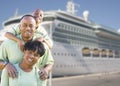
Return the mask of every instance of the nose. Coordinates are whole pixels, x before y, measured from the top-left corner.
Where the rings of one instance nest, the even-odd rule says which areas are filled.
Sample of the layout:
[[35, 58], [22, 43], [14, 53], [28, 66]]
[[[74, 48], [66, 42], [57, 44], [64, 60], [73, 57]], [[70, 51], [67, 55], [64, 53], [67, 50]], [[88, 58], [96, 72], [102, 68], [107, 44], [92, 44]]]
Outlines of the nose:
[[33, 53], [32, 55], [31, 53], [30, 58], [32, 58], [33, 60], [34, 56]]
[[26, 30], [30, 30], [30, 27], [28, 26], [27, 25]]

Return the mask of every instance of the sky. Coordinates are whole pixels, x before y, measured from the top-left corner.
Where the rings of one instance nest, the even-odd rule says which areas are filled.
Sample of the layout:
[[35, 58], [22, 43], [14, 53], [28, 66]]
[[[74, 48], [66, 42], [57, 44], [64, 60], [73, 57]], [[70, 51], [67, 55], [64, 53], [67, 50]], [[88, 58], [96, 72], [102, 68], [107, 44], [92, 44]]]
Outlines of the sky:
[[[96, 24], [101, 24], [109, 27], [116, 31], [119, 29], [120, 29], [120, 9], [119, 11], [120, 5], [120, 0], [74, 0], [72, 1], [76, 3], [76, 8], [77, 12], [76, 14], [77, 16], [81, 16], [82, 17], [83, 12], [86, 10], [88, 10], [90, 14], [89, 15], [89, 19], [92, 21], [98, 23]], [[66, 9], [66, 5], [69, 0], [0, 0], [0, 29], [2, 29], [2, 23], [9, 18], [14, 16], [17, 9], [18, 15], [22, 15], [23, 14], [32, 12], [36, 9], [39, 9], [37, 8], [44, 10], [42, 11], [52, 10], [56, 10], [60, 9], [65, 11]], [[79, 3], [79, 7], [78, 5]]]

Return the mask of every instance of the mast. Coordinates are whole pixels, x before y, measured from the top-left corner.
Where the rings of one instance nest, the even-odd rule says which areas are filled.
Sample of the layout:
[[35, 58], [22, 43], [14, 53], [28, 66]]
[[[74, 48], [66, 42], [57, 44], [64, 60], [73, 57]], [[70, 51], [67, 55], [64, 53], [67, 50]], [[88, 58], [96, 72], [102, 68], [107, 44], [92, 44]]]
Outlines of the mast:
[[71, 0], [67, 2], [66, 8], [67, 12], [75, 15], [77, 11], [75, 8], [75, 6], [78, 6], [79, 8], [79, 4], [74, 3], [73, 0]]
[[14, 17], [18, 16], [18, 7], [15, 12]]

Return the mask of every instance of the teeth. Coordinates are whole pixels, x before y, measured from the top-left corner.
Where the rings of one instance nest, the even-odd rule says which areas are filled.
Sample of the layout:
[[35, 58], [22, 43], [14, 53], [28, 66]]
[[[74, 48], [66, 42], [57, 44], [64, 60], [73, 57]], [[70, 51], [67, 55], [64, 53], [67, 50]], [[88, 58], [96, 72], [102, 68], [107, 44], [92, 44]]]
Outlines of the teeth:
[[26, 32], [28, 34], [32, 34], [30, 32]]
[[32, 62], [32, 59], [28, 59], [29, 62]]

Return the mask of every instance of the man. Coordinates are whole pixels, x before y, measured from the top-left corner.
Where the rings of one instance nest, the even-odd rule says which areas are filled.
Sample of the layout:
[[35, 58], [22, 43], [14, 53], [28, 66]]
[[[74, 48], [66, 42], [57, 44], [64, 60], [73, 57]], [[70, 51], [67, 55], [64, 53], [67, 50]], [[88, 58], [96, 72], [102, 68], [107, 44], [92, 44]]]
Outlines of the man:
[[[1, 71], [3, 68], [1, 79], [1, 85], [3, 82], [4, 84], [7, 79], [8, 81], [7, 77], [9, 76], [10, 77], [15, 78], [19, 75], [17, 75], [17, 71], [13, 65], [13, 64], [20, 63], [22, 61], [23, 53], [19, 48], [18, 43], [16, 41], [10, 40], [9, 39], [5, 41], [1, 44], [0, 49], [0, 67]], [[36, 29], [36, 21], [34, 17], [35, 16], [29, 15], [25, 15], [21, 18], [20, 23], [20, 28], [21, 34], [17, 36], [17, 37], [25, 42], [25, 43], [29, 41], [33, 40], [34, 36], [34, 33]], [[42, 86], [45, 86], [46, 84], [46, 80], [50, 71], [51, 71], [54, 61], [50, 51], [48, 47], [47, 47], [45, 43], [44, 46], [46, 49], [45, 53], [39, 60], [36, 65], [37, 68], [40, 68], [41, 72], [39, 73], [41, 74], [40, 77], [40, 83], [42, 83]], [[8, 74], [8, 76], [7, 75], [5, 71], [4, 73], [4, 69], [6, 69]]]

